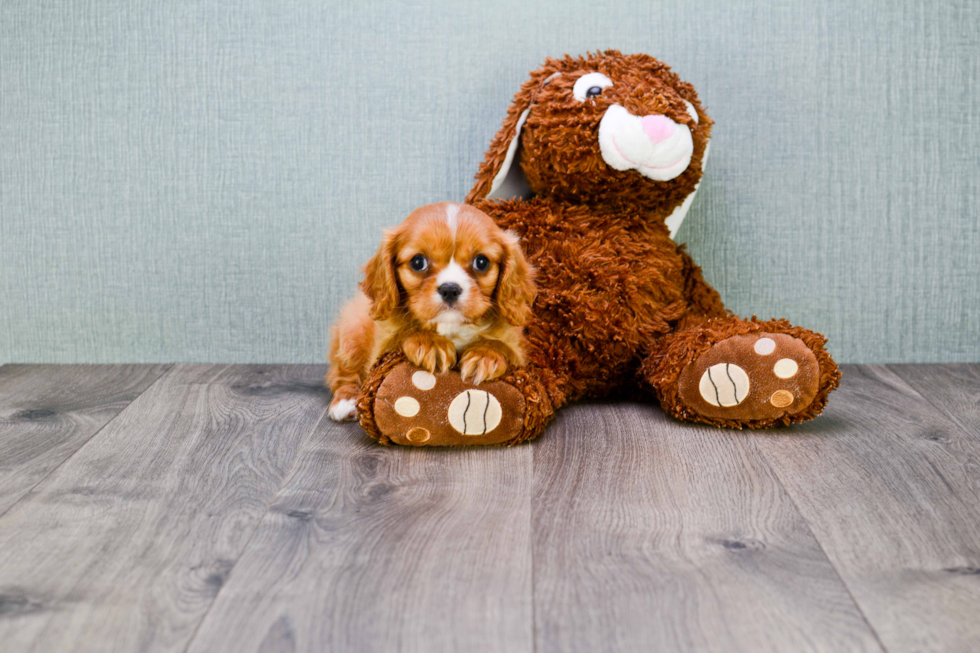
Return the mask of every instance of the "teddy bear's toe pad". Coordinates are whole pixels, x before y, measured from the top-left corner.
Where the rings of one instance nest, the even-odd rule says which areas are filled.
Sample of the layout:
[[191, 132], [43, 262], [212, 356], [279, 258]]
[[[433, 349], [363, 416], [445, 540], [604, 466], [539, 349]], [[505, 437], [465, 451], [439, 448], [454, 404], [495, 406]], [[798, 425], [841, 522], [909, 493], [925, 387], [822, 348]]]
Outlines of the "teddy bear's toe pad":
[[817, 394], [819, 382], [819, 367], [815, 356], [802, 340], [785, 334], [754, 333], [730, 337], [717, 343], [683, 370], [679, 379], [680, 399], [691, 409], [707, 417], [740, 420], [772, 419], [801, 411], [811, 403]]
[[464, 382], [455, 370], [438, 376], [419, 369], [408, 363], [402, 363], [391, 370], [378, 390], [375, 406], [375, 420], [380, 431], [395, 443], [410, 446], [448, 446], [501, 444], [513, 439], [522, 429], [525, 408], [524, 397], [514, 386], [502, 381], [485, 382], [479, 385]]

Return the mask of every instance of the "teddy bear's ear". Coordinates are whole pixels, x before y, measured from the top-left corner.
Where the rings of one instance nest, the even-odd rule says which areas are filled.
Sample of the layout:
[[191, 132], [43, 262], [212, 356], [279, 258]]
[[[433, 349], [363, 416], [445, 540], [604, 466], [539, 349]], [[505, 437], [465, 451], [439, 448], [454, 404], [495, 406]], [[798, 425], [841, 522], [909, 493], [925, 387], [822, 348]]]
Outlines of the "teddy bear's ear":
[[520, 139], [522, 129], [533, 108], [536, 96], [553, 78], [562, 74], [553, 68], [557, 62], [549, 60], [543, 68], [532, 73], [531, 79], [522, 86], [509, 109], [507, 117], [490, 146], [476, 176], [476, 183], [466, 198], [467, 203], [482, 199], [510, 199], [514, 198], [527, 199], [533, 194], [527, 183], [520, 165]]

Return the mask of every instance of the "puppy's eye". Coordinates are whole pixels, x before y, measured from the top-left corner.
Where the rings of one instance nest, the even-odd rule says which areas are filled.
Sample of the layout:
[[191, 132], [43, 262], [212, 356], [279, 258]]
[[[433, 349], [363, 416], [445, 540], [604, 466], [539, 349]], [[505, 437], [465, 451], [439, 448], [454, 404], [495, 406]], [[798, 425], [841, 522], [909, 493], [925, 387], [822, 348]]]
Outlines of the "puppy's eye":
[[473, 267], [476, 271], [483, 272], [489, 269], [490, 264], [490, 260], [484, 255], [477, 255], [473, 261]]
[[414, 256], [411, 260], [409, 264], [412, 270], [417, 272], [421, 272], [425, 271], [428, 267], [428, 260], [423, 254], [419, 254]]
[[575, 99], [581, 102], [594, 98], [600, 95], [604, 89], [613, 85], [613, 82], [606, 76], [601, 73], [595, 72], [591, 72], [583, 75], [577, 79], [573, 86], [573, 95]]

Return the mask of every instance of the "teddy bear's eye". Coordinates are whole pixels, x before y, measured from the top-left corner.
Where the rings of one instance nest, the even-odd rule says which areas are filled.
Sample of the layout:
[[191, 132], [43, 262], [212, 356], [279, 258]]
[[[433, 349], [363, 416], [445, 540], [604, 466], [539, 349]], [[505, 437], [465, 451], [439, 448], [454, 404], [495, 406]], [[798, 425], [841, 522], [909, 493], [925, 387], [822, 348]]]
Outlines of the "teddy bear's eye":
[[584, 74], [575, 81], [573, 88], [573, 96], [580, 102], [584, 102], [588, 99], [594, 98], [601, 94], [604, 89], [613, 85], [613, 82], [606, 76], [601, 73], [595, 72]]
[[489, 258], [482, 254], [475, 257], [473, 261], [473, 267], [476, 271], [483, 272], [489, 268], [490, 264]]
[[428, 261], [426, 257], [421, 254], [417, 254], [412, 258], [410, 262], [410, 266], [413, 270], [417, 272], [421, 272], [425, 271], [428, 267]]

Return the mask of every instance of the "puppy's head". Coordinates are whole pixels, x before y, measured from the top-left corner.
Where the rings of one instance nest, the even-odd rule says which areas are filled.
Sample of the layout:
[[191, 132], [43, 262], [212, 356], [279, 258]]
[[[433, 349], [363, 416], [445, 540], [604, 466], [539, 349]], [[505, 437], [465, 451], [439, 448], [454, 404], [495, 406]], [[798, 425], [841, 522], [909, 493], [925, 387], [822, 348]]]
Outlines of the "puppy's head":
[[372, 319], [387, 320], [399, 314], [413, 318], [429, 328], [445, 325], [482, 324], [499, 318], [515, 326], [525, 325], [530, 316], [530, 307], [534, 297], [533, 271], [525, 259], [516, 235], [502, 230], [484, 213], [469, 205], [445, 202], [416, 209], [400, 226], [386, 232], [379, 250], [366, 266], [362, 290], [372, 301]]

